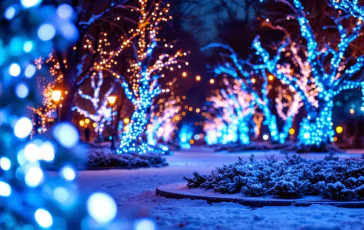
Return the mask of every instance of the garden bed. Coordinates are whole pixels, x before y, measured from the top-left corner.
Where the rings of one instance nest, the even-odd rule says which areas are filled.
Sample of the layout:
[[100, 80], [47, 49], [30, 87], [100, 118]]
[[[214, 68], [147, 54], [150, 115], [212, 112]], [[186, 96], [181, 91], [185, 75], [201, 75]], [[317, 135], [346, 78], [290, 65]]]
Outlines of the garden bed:
[[253, 154], [248, 162], [240, 158], [236, 163], [228, 165], [224, 165], [220, 168], [216, 168], [210, 175], [201, 175], [195, 172], [192, 178], [184, 178], [187, 182], [187, 188], [199, 188], [212, 191], [223, 194], [238, 194], [243, 197], [268, 197], [288, 199], [295, 199], [310, 196], [316, 196], [322, 199], [327, 199], [341, 201], [359, 201], [364, 200], [364, 158], [353, 158], [340, 160], [332, 155], [326, 157], [322, 160], [312, 160], [304, 159], [297, 155], [289, 158], [287, 154], [285, 160], [280, 162], [273, 156], [264, 161], [255, 161]]
[[213, 146], [216, 152], [225, 151], [234, 153], [237, 152], [251, 151], [255, 150], [260, 151], [281, 150], [282, 153], [288, 152], [307, 153], [313, 153], [311, 152], [320, 153], [326, 153], [330, 152], [337, 153], [345, 153], [345, 151], [337, 146], [333, 144], [329, 144], [321, 146], [319, 146], [311, 145], [313, 146], [305, 145], [289, 141], [283, 144], [276, 143], [258, 142], [253, 142], [249, 144], [242, 144], [234, 143], [222, 145], [217, 145]]
[[163, 155], [151, 153], [143, 154], [117, 154], [109, 149], [105, 148], [89, 148], [88, 151], [88, 159], [86, 168], [89, 169], [99, 170], [102, 169], [130, 169], [148, 167], [161, 167], [168, 166], [167, 160], [161, 156]]

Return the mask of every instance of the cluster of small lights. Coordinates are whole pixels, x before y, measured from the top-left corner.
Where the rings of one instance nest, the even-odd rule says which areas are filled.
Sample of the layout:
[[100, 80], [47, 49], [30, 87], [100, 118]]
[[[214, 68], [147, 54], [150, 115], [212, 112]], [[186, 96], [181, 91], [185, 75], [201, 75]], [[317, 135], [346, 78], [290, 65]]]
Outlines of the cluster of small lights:
[[[275, 76], [271, 75], [267, 76], [266, 72], [270, 72], [275, 74], [279, 73], [277, 65], [273, 65], [272, 62], [277, 62], [277, 58], [273, 58], [273, 61], [269, 62], [269, 53], [264, 50], [261, 51], [264, 53], [264, 63], [260, 64], [253, 64], [238, 58], [238, 56], [232, 48], [224, 44], [212, 43], [203, 49], [214, 48], [218, 48], [226, 50], [222, 56], [225, 61], [223, 65], [219, 65], [214, 68], [215, 75], [228, 75], [240, 82], [239, 85], [240, 89], [250, 95], [251, 99], [259, 109], [263, 112], [264, 118], [264, 123], [269, 129], [272, 141], [283, 143], [289, 135], [289, 130], [292, 126], [293, 120], [302, 104], [300, 96], [291, 96], [292, 92], [287, 92], [287, 96], [284, 96], [284, 103], [280, 102], [276, 103], [279, 118], [284, 122], [283, 128], [279, 129], [277, 116], [273, 112], [270, 105], [272, 104], [269, 99], [268, 95], [272, 87], [269, 83], [274, 81]], [[258, 80], [252, 77], [250, 77], [255, 75], [259, 75], [261, 76], [259, 80], [262, 84], [256, 84]], [[256, 119], [255, 117], [256, 124], [260, 125], [258, 121], [261, 119], [258, 113]], [[272, 66], [272, 69], [267, 68]], [[257, 133], [261, 131], [254, 131]]]
[[[66, 32], [62, 26], [67, 25], [73, 25], [72, 18], [73, 10], [71, 6], [62, 4], [55, 8], [49, 5], [42, 6], [42, 0], [21, 0], [4, 3], [0, 11], [4, 13], [5, 19], [12, 29], [2, 30], [0, 41], [2, 55], [6, 59], [0, 59], [0, 65], [1, 69], [8, 71], [1, 79], [1, 83], [7, 86], [3, 88], [0, 97], [1, 101], [7, 101], [6, 105], [0, 106], [0, 113], [3, 119], [0, 125], [3, 137], [1, 141], [2, 149], [0, 156], [0, 166], [1, 176], [0, 181], [1, 215], [4, 219], [1, 224], [1, 229], [115, 229], [115, 219], [117, 215], [117, 206], [114, 200], [107, 194], [98, 192], [91, 194], [83, 203], [83, 197], [79, 193], [75, 180], [77, 175], [76, 168], [80, 160], [77, 155], [79, 136], [77, 130], [69, 123], [58, 123], [47, 136], [38, 136], [30, 140], [33, 124], [29, 116], [29, 107], [37, 103], [36, 99], [37, 89], [36, 66], [32, 64], [34, 57], [49, 55], [54, 45], [61, 45], [65, 49], [77, 34], [69, 26]], [[155, 224], [151, 220], [143, 218], [136, 221], [134, 229], [155, 229]], [[51, 173], [47, 172], [51, 167], [55, 171]], [[38, 33], [26, 33], [29, 31], [37, 31]], [[17, 96], [8, 98], [15, 92]], [[6, 30], [6, 36], [2, 36]], [[9, 44], [8, 39], [13, 40]], [[27, 20], [30, 18], [38, 20]], [[120, 226], [117, 229], [126, 227]]]
[[[95, 37], [89, 36], [86, 32], [77, 46], [73, 46], [73, 50], [82, 53], [83, 57], [77, 65], [77, 76], [71, 76], [76, 79], [78, 88], [83, 85], [90, 76], [96, 76], [99, 71], [106, 71], [116, 78], [121, 78], [113, 69], [119, 63], [115, 60], [124, 50], [130, 46], [132, 40], [138, 33], [131, 29], [126, 37], [126, 34], [119, 38], [120, 45], [115, 48], [112, 48], [106, 32], [102, 32]], [[43, 58], [39, 58], [35, 60], [35, 64], [38, 69], [42, 69], [43, 65], [49, 67], [49, 72], [52, 77], [52, 81], [42, 76], [37, 76], [38, 87], [43, 93], [43, 101], [41, 105], [29, 108], [34, 112], [33, 121], [34, 124], [38, 123], [41, 127], [34, 132], [41, 133], [47, 131], [48, 123], [54, 122], [53, 114], [58, 105], [62, 108], [62, 104], [56, 105], [52, 100], [51, 96], [54, 89], [62, 85], [64, 70], [69, 68], [66, 57], [59, 59], [59, 55], [54, 55], [52, 52], [44, 63]], [[81, 20], [77, 27], [90, 27], [96, 20], [101, 18], [116, 6], [125, 7], [121, 4], [111, 4], [107, 10], [93, 16], [88, 20]], [[57, 15], [63, 20], [70, 19], [73, 12], [73, 8], [65, 4], [61, 4], [57, 9]], [[38, 34], [42, 34], [43, 38], [47, 39], [53, 34], [54, 28], [47, 24], [40, 30], [38, 30]], [[70, 28], [69, 24], [63, 24], [59, 26], [62, 33], [68, 35], [73, 31], [73, 24]], [[32, 47], [32, 43], [28, 43], [23, 48], [28, 50]], [[94, 56], [96, 52], [99, 58], [84, 58], [88, 56]], [[88, 60], [94, 61], [87, 65]], [[96, 130], [101, 130], [98, 126]]]
[[[33, 130], [32, 135], [44, 133], [48, 130], [49, 124], [53, 123], [55, 120], [54, 112], [55, 113], [58, 106], [61, 108], [62, 104], [61, 100], [63, 100], [62, 92], [56, 88], [63, 82], [63, 74], [61, 70], [61, 65], [51, 52], [45, 62], [43, 57], [40, 57], [34, 60], [34, 72], [36, 69], [41, 70], [45, 66], [49, 67], [49, 75], [52, 77], [41, 75], [42, 74], [36, 75], [37, 84], [37, 88], [42, 92], [42, 101], [40, 105], [36, 105], [28, 108], [33, 111], [33, 119], [32, 119], [34, 127], [40, 127], [36, 130]], [[54, 94], [56, 91], [60, 93], [59, 101], [54, 101]], [[63, 60], [63, 64], [67, 69], [68, 65], [67, 60]], [[69, 93], [66, 90], [64, 93], [65, 94]], [[63, 4], [62, 7], [66, 7]], [[59, 114], [56, 115], [59, 116]]]

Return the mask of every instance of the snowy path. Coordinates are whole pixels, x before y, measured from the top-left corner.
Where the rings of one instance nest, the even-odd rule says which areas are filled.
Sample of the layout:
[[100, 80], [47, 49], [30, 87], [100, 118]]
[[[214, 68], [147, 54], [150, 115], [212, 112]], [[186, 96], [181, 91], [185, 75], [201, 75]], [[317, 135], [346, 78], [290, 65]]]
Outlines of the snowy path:
[[[172, 156], [167, 156], [170, 167], [129, 170], [84, 171], [80, 173], [78, 181], [83, 192], [104, 191], [112, 195], [117, 202], [120, 214], [133, 212], [141, 217], [151, 215], [155, 220], [159, 229], [214, 229], [308, 229], [312, 230], [331, 229], [356, 229], [364, 230], [364, 209], [349, 209], [327, 206], [313, 205], [309, 207], [267, 207], [254, 209], [240, 205], [230, 203], [208, 204], [204, 201], [184, 199], [178, 200], [155, 196], [155, 189], [158, 185], [182, 181], [183, 175], [190, 176], [195, 171], [203, 173], [208, 173], [217, 166], [235, 162], [239, 156], [246, 158], [250, 157], [250, 153], [238, 154], [213, 153], [207, 149], [194, 149], [193, 151], [177, 152]], [[264, 153], [257, 154], [256, 160], [264, 158]], [[313, 158], [322, 157], [317, 155], [305, 155], [305, 157]], [[143, 207], [138, 212], [136, 207]], [[279, 158], [284, 157], [276, 153]]]

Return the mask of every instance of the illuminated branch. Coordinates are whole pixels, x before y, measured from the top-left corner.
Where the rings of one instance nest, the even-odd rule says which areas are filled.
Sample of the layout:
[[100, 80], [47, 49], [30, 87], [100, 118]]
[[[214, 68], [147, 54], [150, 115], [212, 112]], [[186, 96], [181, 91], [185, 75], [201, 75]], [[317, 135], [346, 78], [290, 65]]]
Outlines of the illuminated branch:
[[346, 12], [347, 12], [353, 16], [359, 18], [359, 19], [363, 19], [364, 13], [364, 7], [359, 5], [358, 0], [330, 0], [331, 4], [337, 9], [340, 9]]
[[85, 109], [80, 106], [74, 106], [71, 110], [75, 110], [82, 115], [90, 119], [96, 123], [95, 131], [98, 135], [98, 137], [102, 137], [103, 128], [106, 121], [111, 118], [111, 112], [109, 107], [108, 109], [108, 102], [107, 97], [110, 96], [114, 89], [115, 85], [114, 83], [106, 92], [102, 98], [100, 95], [100, 91], [104, 83], [104, 77], [102, 71], [99, 71], [97, 83], [96, 84], [95, 75], [91, 76], [91, 87], [93, 91], [93, 95], [84, 94], [79, 88], [78, 95], [82, 98], [89, 101], [92, 105], [93, 111], [91, 112]]

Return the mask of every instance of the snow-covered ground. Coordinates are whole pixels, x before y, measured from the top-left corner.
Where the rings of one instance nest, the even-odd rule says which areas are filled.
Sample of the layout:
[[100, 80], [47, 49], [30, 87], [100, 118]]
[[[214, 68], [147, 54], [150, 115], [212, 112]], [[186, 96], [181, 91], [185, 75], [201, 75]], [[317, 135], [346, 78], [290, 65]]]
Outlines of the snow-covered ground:
[[[239, 156], [245, 158], [250, 156], [250, 152], [240, 153], [215, 153], [206, 148], [194, 148], [194, 149], [176, 153], [172, 156], [166, 157], [171, 166], [163, 168], [153, 168], [128, 170], [83, 171], [79, 173], [78, 181], [82, 190], [86, 193], [96, 191], [104, 191], [113, 196], [117, 203], [120, 215], [128, 215], [132, 214], [141, 217], [150, 215], [156, 222], [159, 229], [215, 229], [308, 229], [312, 230], [331, 229], [353, 229], [364, 230], [364, 209], [356, 209], [338, 208], [330, 206], [314, 205], [307, 207], [273, 207], [253, 208], [231, 203], [219, 203], [209, 204], [201, 200], [177, 199], [170, 199], [155, 196], [155, 188], [162, 184], [180, 182], [183, 176], [191, 176], [193, 172], [208, 173], [216, 167], [235, 162]], [[285, 157], [277, 152], [268, 152], [266, 153], [255, 153], [257, 159], [263, 159], [265, 154], [274, 154], [281, 159]], [[364, 153], [364, 149], [356, 151], [349, 151], [356, 154], [339, 155], [343, 157], [360, 156], [359, 153]], [[315, 158], [321, 158], [325, 155], [307, 154], [302, 157]]]

